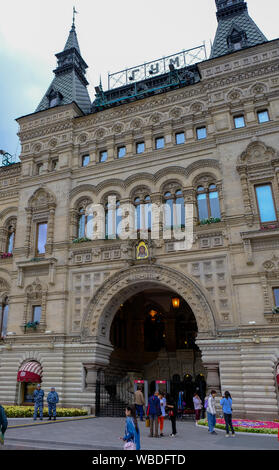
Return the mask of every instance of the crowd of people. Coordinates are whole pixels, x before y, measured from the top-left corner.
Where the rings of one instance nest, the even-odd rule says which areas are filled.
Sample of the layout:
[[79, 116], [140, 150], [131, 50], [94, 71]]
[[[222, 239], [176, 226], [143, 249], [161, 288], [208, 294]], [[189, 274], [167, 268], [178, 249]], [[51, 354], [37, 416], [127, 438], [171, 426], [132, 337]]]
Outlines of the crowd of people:
[[[168, 394], [156, 391], [149, 397], [146, 412], [146, 425], [150, 430], [148, 437], [155, 438], [164, 437], [164, 433], [165, 419], [168, 417], [171, 423], [172, 429], [169, 437], [174, 437], [177, 433], [176, 427], [177, 409], [177, 402]], [[130, 406], [126, 408], [126, 421], [125, 434], [123, 438], [125, 450], [140, 450], [140, 432], [137, 420], [138, 416], [142, 422], [144, 415], [144, 408], [145, 402], [142, 390], [139, 386], [135, 394], [135, 401], [134, 406]], [[203, 402], [197, 392], [193, 397], [193, 404], [195, 412], [195, 421], [197, 426], [200, 419], [202, 409], [206, 410], [208, 425], [208, 432], [213, 435], [217, 434], [215, 430], [216, 422], [216, 402], [215, 398], [218, 393], [212, 389], [207, 399]], [[226, 391], [220, 402], [226, 426], [226, 437], [229, 437], [231, 429], [232, 437], [235, 437], [235, 432], [232, 423], [232, 399], [230, 393]]]
[[[172, 398], [170, 394], [165, 394], [162, 392], [156, 391], [149, 397], [146, 412], [146, 426], [149, 427], [149, 438], [155, 438], [164, 437], [164, 430], [166, 418], [169, 418], [171, 425], [171, 430], [170, 437], [175, 437], [177, 433], [176, 425], [177, 411], [178, 406], [175, 399]], [[124, 450], [140, 450], [140, 432], [137, 420], [138, 416], [140, 421], [144, 421], [145, 409], [145, 402], [142, 390], [139, 386], [134, 397], [134, 404], [126, 407], [125, 414], [126, 414], [125, 431], [124, 437], [120, 437], [124, 442]], [[208, 398], [203, 402], [197, 392], [193, 397], [193, 404], [195, 412], [195, 420], [197, 426], [203, 408], [206, 409], [208, 424], [208, 430], [210, 434], [217, 434], [215, 430], [216, 422], [216, 402], [215, 398], [217, 394], [216, 390], [211, 390]], [[226, 428], [226, 437], [229, 437], [231, 431], [234, 438], [235, 434], [232, 422], [232, 398], [229, 392], [226, 391], [220, 402], [224, 417]], [[38, 409], [40, 416], [40, 420], [43, 420], [43, 413], [44, 391], [39, 383], [33, 394], [34, 410], [33, 420], [37, 419]], [[47, 397], [49, 420], [53, 419], [56, 420], [56, 406], [59, 401], [59, 397], [53, 386]], [[0, 443], [4, 444], [4, 435], [8, 427], [8, 423], [4, 408], [0, 405]]]

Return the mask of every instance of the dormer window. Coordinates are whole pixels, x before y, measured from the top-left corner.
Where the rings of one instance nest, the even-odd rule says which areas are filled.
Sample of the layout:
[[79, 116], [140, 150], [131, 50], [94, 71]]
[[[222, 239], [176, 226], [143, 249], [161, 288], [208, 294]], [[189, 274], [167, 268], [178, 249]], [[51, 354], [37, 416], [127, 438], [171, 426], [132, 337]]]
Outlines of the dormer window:
[[48, 96], [49, 101], [49, 105], [50, 109], [52, 107], [58, 106], [61, 102], [63, 97], [60, 92], [52, 90]]
[[234, 26], [227, 38], [227, 43], [230, 50], [233, 51], [239, 50], [245, 47], [247, 40], [247, 36], [245, 32], [246, 31], [242, 31], [235, 27]]

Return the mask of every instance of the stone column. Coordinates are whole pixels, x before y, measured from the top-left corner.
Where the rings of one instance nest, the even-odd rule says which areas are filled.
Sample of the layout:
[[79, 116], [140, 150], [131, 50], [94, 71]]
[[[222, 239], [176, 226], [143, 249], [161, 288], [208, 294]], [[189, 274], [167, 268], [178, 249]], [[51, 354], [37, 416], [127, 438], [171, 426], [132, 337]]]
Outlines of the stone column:
[[107, 139], [107, 147], [108, 157], [108, 161], [112, 161], [117, 158], [114, 156], [115, 148], [114, 136], [113, 136]]
[[153, 134], [152, 127], [149, 127], [144, 130], [145, 152], [146, 150], [146, 152], [151, 151], [152, 151], [153, 147]]
[[210, 393], [211, 390], [216, 390], [217, 394], [217, 395], [221, 394], [221, 387], [219, 373], [219, 363], [204, 363], [204, 366], [207, 371], [207, 393]]

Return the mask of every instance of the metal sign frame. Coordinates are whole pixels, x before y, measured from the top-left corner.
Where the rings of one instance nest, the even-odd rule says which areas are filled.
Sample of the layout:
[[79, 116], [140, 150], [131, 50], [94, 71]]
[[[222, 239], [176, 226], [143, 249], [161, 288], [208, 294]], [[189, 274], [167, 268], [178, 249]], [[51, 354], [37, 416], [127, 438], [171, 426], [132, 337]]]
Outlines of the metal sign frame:
[[204, 43], [203, 45], [174, 54], [133, 67], [125, 69], [115, 73], [108, 74], [108, 90], [110, 90], [124, 86], [169, 72], [171, 66], [175, 67], [175, 69], [178, 69], [192, 65], [207, 59], [206, 48]]

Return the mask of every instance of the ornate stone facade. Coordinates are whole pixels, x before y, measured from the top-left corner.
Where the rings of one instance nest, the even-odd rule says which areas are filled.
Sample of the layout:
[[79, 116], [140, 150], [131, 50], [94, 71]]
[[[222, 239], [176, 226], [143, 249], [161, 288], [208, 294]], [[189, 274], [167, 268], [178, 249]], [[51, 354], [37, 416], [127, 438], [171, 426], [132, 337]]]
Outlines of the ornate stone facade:
[[[113, 347], [109, 337], [111, 323], [120, 304], [136, 293], [153, 287], [166, 286], [186, 301], [193, 311], [198, 327], [197, 343], [200, 349], [203, 365], [209, 372], [209, 383], [223, 390], [229, 389], [234, 396], [234, 414], [244, 417], [275, 417], [278, 413], [278, 392], [274, 373], [279, 359], [279, 320], [272, 312], [274, 306], [273, 289], [279, 287], [278, 269], [279, 225], [279, 147], [278, 142], [279, 120], [279, 41], [275, 40], [202, 62], [198, 65], [201, 77], [200, 83], [85, 116], [75, 103], [47, 109], [19, 119], [22, 148], [21, 163], [9, 168], [0, 168], [0, 253], [5, 251], [8, 224], [17, 224], [13, 257], [0, 259], [0, 297], [9, 297], [9, 312], [7, 334], [0, 342], [0, 403], [17, 403], [20, 399], [19, 385], [16, 381], [18, 369], [25, 359], [34, 359], [42, 363], [44, 388], [56, 386], [63, 405], [94, 406], [92, 386], [99, 370], [108, 366]], [[153, 240], [150, 245], [151, 256], [147, 261], [135, 259], [135, 241], [115, 240], [101, 240], [72, 243], [77, 236], [78, 208], [87, 201], [104, 204], [110, 194], [115, 194], [121, 203], [133, 202], [134, 197], [150, 196], [152, 202], [161, 201], [168, 187], [172, 191], [181, 190], [185, 201], [194, 205], [194, 241], [191, 250], [177, 250], [174, 240]], [[198, 224], [197, 187], [202, 185], [206, 187], [215, 183], [219, 197], [221, 220], [210, 225]], [[277, 222], [261, 225], [255, 192], [255, 184], [272, 184]], [[40, 328], [29, 335], [22, 326], [31, 318], [31, 306], [39, 303], [43, 307]], [[35, 226], [41, 221], [47, 222], [46, 252], [41, 256], [36, 255]], [[260, 124], [257, 119], [257, 111], [268, 110], [270, 121]], [[245, 128], [234, 129], [234, 116], [245, 116]], [[207, 127], [207, 139], [196, 140], [196, 128]], [[155, 150], [155, 137], [165, 137], [165, 148]], [[126, 156], [121, 159], [116, 158], [119, 145], [126, 145]], [[176, 145], [175, 134], [184, 131], [185, 143]], [[136, 154], [136, 142], [145, 142], [144, 154]], [[99, 162], [99, 153], [105, 149], [108, 155], [107, 162]], [[86, 168], [82, 167], [81, 158], [89, 154], [90, 162]]]

